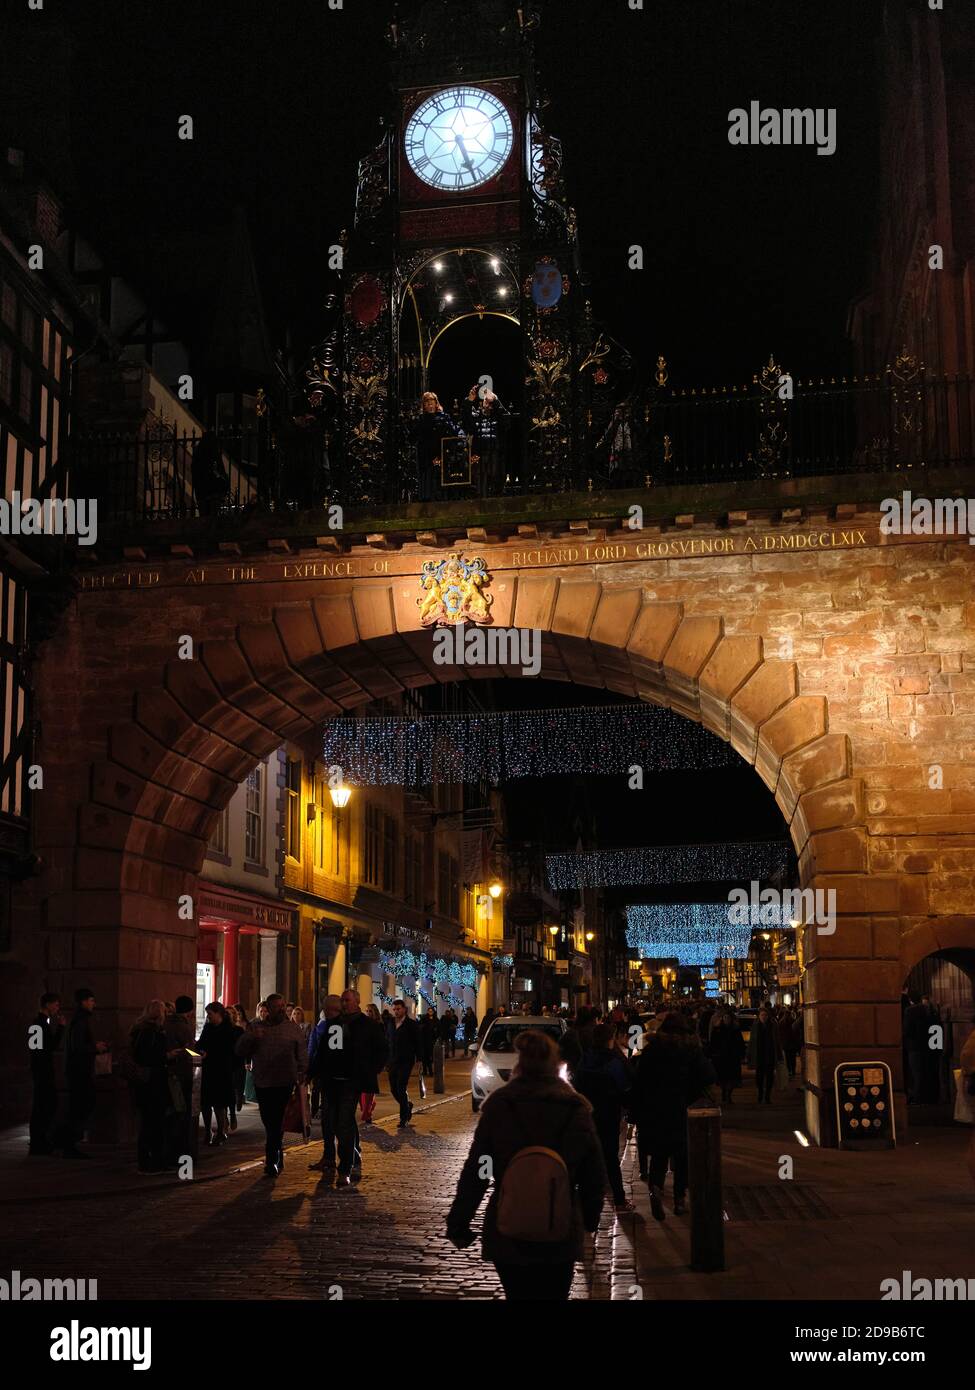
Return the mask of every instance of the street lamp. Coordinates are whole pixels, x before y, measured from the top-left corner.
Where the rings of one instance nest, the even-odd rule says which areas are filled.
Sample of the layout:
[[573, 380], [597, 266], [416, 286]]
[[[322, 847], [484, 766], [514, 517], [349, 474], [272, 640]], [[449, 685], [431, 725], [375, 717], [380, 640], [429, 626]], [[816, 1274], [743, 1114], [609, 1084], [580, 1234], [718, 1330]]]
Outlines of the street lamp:
[[595, 937], [595, 933], [591, 931], [587, 931], [585, 934], [585, 938], [587, 942], [593, 941]]
[[351, 796], [351, 788], [343, 784], [330, 788], [330, 796], [333, 804], [336, 809], [343, 809], [347, 806]]
[[558, 935], [560, 929], [558, 925], [554, 924], [550, 925], [548, 929], [553, 938]]
[[495, 880], [491, 882], [488, 888], [488, 893], [492, 899], [497, 900], [501, 895], [503, 891], [503, 886], [499, 881]]

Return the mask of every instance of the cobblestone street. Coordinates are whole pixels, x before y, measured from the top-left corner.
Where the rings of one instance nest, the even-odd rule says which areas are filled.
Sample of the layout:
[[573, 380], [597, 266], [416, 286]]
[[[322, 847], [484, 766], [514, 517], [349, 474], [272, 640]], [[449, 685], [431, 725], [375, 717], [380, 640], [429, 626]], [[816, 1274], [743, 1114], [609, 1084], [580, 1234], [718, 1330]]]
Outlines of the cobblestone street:
[[[477, 1247], [457, 1252], [444, 1237], [444, 1218], [476, 1123], [465, 1092], [446, 1098], [430, 1096], [407, 1131], [398, 1131], [392, 1114], [362, 1132], [363, 1176], [352, 1188], [338, 1189], [307, 1166], [321, 1157], [320, 1141], [288, 1149], [284, 1174], [270, 1182], [255, 1159], [203, 1181], [138, 1187], [102, 1169], [104, 1192], [61, 1196], [66, 1170], [56, 1160], [27, 1166], [35, 1199], [46, 1173], [44, 1200], [13, 1203], [17, 1168], [5, 1160], [0, 1268], [35, 1277], [98, 1278], [98, 1299], [320, 1299], [370, 1299], [498, 1299], [502, 1293], [492, 1267], [481, 1262]], [[727, 1269], [719, 1274], [695, 1274], [689, 1268], [689, 1217], [652, 1221], [632, 1142], [624, 1154], [624, 1176], [638, 1210], [618, 1219], [607, 1205], [599, 1231], [577, 1271], [573, 1299], [878, 1299], [881, 1280], [911, 1269], [917, 1276], [970, 1278], [975, 1272], [975, 1209], [964, 1161], [965, 1133], [947, 1128], [914, 1130], [895, 1152], [864, 1155], [800, 1148], [790, 1131], [795, 1103], [780, 1102], [764, 1113], [745, 1101], [725, 1118], [723, 1161]], [[795, 1181], [778, 1180], [779, 1157], [788, 1152], [796, 1162]], [[455, 1065], [450, 1090], [464, 1084], [466, 1067]], [[93, 1161], [83, 1175], [90, 1185], [98, 1179]]]

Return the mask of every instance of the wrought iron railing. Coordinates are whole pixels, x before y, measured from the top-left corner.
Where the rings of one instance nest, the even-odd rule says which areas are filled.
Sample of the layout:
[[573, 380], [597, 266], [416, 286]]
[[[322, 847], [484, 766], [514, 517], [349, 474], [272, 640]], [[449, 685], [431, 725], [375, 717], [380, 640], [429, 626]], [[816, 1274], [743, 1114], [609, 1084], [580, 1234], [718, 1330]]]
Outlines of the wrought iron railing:
[[[771, 364], [749, 389], [671, 390], [666, 384], [617, 408], [610, 419], [567, 446], [555, 472], [534, 462], [531, 431], [514, 417], [491, 495], [691, 485], [969, 465], [975, 460], [975, 392], [971, 379], [890, 372], [881, 377], [824, 382], [792, 380]], [[71, 489], [75, 496], [98, 497], [100, 524], [138, 525], [197, 517], [234, 519], [249, 513], [300, 513], [332, 505], [394, 504], [419, 498], [417, 475], [406, 436], [391, 441], [386, 463], [366, 476], [345, 462], [322, 428], [275, 430], [265, 421], [256, 429], [209, 433], [155, 427], [136, 436], [101, 432], [74, 435], [71, 452]], [[478, 494], [475, 464], [473, 485], [436, 489], [436, 500], [462, 500]]]

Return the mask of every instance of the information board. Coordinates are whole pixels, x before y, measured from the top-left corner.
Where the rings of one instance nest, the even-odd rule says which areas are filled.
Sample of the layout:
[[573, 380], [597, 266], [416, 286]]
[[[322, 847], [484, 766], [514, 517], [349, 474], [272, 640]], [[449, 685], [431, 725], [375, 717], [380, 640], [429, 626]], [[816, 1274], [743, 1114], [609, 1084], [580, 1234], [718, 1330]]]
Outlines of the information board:
[[896, 1146], [896, 1135], [891, 1072], [886, 1063], [877, 1061], [841, 1064], [834, 1069], [838, 1141], [841, 1149], [892, 1148]]

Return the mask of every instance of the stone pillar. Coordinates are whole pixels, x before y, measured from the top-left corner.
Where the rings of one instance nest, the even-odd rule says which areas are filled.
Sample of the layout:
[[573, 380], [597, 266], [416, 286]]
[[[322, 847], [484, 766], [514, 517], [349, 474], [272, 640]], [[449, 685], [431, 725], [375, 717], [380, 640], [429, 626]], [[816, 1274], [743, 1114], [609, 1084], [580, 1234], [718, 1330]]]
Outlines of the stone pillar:
[[[345, 943], [339, 943], [336, 949], [329, 966], [327, 986], [327, 993], [341, 995], [347, 987], [347, 949]], [[371, 999], [366, 999], [361, 1002], [364, 1009]], [[317, 1007], [321, 1008], [320, 1004], [316, 1000]]]

